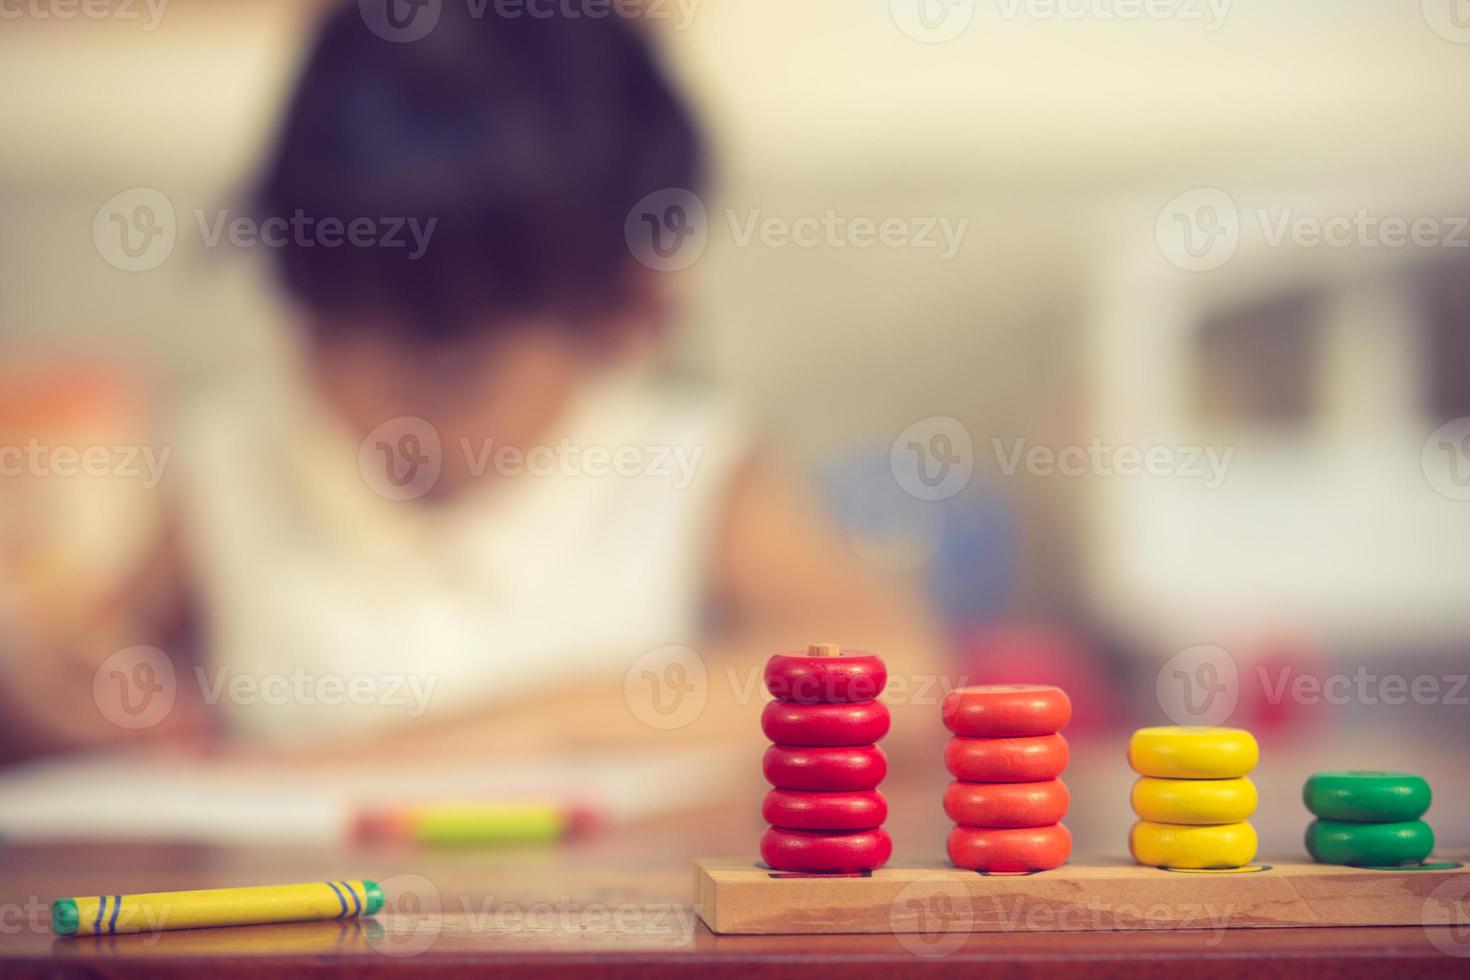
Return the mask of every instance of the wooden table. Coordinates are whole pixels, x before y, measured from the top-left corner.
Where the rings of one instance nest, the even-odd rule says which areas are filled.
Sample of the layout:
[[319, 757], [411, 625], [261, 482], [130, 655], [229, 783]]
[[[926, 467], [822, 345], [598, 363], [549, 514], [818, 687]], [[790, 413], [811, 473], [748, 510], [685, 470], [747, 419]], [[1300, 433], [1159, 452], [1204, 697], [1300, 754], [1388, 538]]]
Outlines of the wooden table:
[[[693, 856], [750, 853], [756, 828], [753, 822], [726, 809], [628, 827], [566, 848], [542, 851], [421, 853], [403, 849], [328, 853], [270, 849], [214, 849], [183, 847], [0, 848], [0, 977], [188, 977], [401, 976], [421, 971], [462, 978], [496, 974], [518, 977], [766, 976], [872, 978], [896, 976], [1109, 977], [1265, 978], [1310, 975], [1354, 977], [1470, 976], [1470, 932], [1450, 928], [1266, 929], [1116, 933], [1017, 933], [961, 936], [939, 956], [915, 936], [715, 936], [697, 921], [692, 910]], [[329, 878], [375, 878], [383, 883], [391, 909], [375, 919], [347, 924], [331, 922], [80, 939], [52, 938], [45, 908], [57, 896], [310, 880]]]

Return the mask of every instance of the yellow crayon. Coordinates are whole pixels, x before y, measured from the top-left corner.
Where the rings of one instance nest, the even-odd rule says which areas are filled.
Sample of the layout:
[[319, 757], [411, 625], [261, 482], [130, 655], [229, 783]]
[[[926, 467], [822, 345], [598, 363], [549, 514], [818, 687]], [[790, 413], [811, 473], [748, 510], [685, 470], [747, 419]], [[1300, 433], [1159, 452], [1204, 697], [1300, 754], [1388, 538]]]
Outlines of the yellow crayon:
[[180, 929], [350, 918], [378, 913], [384, 904], [381, 889], [374, 881], [323, 881], [283, 885], [57, 899], [51, 906], [52, 928], [57, 935], [107, 935]]

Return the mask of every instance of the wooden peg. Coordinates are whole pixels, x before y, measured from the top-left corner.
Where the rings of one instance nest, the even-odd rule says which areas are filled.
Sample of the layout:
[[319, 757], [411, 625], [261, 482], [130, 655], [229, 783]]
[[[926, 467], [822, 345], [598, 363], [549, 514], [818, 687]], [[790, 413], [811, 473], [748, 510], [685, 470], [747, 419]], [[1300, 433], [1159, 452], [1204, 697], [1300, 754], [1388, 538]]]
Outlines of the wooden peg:
[[838, 644], [826, 643], [815, 643], [808, 646], [807, 655], [813, 657], [835, 657], [841, 655], [841, 649]]

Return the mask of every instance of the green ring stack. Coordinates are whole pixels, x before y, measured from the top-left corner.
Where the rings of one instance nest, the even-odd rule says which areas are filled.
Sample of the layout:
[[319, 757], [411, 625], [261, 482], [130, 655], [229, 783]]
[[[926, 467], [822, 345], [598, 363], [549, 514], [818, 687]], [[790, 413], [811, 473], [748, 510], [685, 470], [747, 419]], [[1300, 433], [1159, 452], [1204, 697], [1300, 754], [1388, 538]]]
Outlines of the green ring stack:
[[1307, 850], [1318, 862], [1344, 865], [1390, 867], [1420, 864], [1434, 849], [1434, 831], [1420, 818], [1428, 810], [1432, 798], [1429, 784], [1420, 776], [1408, 773], [1376, 771], [1336, 771], [1316, 773], [1306, 781], [1302, 795], [1305, 805], [1317, 818], [1307, 828], [1305, 840]]

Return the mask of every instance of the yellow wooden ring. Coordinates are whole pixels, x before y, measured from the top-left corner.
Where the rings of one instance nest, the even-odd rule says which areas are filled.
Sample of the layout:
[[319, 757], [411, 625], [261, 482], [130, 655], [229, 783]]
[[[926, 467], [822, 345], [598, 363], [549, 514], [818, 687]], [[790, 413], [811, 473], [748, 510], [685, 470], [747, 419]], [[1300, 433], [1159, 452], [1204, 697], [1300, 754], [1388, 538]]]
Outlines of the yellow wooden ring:
[[1254, 857], [1258, 846], [1257, 836], [1252, 826], [1246, 822], [1209, 826], [1188, 826], [1140, 821], [1135, 823], [1130, 833], [1130, 849], [1136, 861], [1147, 866], [1185, 869], [1236, 868], [1249, 864]]
[[1237, 823], [1250, 817], [1256, 809], [1258, 798], [1256, 787], [1248, 778], [1220, 779], [1166, 779], [1141, 776], [1134, 784], [1131, 797], [1133, 810], [1142, 820], [1161, 823], [1191, 825], [1207, 825]]
[[1135, 771], [1144, 776], [1191, 779], [1221, 779], [1242, 777], [1249, 773], [1259, 761], [1259, 749], [1253, 735], [1241, 729], [1164, 726], [1139, 729], [1131, 737], [1128, 748], [1129, 763]]

